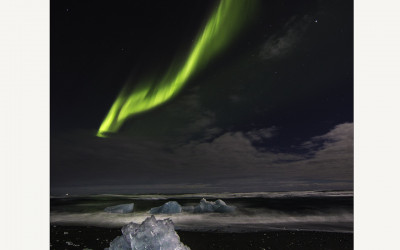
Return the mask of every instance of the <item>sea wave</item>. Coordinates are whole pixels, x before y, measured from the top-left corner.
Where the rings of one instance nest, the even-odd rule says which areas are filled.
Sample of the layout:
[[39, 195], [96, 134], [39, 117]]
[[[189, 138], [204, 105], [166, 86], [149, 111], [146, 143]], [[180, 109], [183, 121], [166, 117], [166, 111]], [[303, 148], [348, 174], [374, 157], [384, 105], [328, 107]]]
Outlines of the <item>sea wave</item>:
[[[353, 218], [353, 214], [346, 211], [337, 211], [327, 214], [319, 213], [305, 215], [303, 214], [296, 215], [279, 212], [268, 212], [256, 213], [251, 215], [242, 213], [222, 214], [213, 213], [201, 214], [184, 213], [171, 215], [156, 215], [157, 219], [171, 218], [178, 230], [195, 231], [225, 231], [223, 232], [244, 231], [277, 230], [312, 230], [342, 232], [352, 232]], [[104, 212], [96, 212], [94, 213], [52, 213], [50, 219], [51, 225], [79, 225], [105, 227], [121, 227], [131, 222], [140, 223], [151, 214], [145, 212], [130, 214], [112, 214]]]

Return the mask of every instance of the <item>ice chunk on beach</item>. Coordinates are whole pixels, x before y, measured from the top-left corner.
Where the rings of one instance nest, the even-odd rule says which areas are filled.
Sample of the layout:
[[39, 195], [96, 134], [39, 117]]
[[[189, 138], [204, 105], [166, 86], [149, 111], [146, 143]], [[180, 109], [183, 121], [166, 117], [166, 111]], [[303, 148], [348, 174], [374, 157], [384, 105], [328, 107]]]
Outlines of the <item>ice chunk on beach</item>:
[[159, 207], [151, 208], [150, 213], [153, 214], [169, 214], [180, 213], [182, 212], [182, 208], [180, 204], [178, 202], [174, 201], [170, 201]]
[[104, 210], [105, 212], [114, 213], [131, 213], [133, 211], [134, 207], [134, 203], [129, 203], [131, 204], [122, 204], [105, 208]]
[[178, 235], [175, 231], [173, 222], [169, 219], [160, 220], [156, 220], [153, 215], [145, 219], [141, 224], [137, 224], [132, 222], [122, 228], [123, 235], [115, 238], [110, 244], [109, 250], [135, 250], [150, 249], [154, 250], [163, 249], [186, 250], [190, 250], [190, 248], [186, 246], [181, 242]]
[[233, 212], [236, 208], [233, 206], [229, 206], [223, 201], [219, 199], [214, 202], [210, 201], [207, 201], [207, 200], [203, 198], [200, 202], [199, 205], [195, 206], [193, 212], [196, 213], [208, 213], [212, 212], [225, 213]]
[[106, 249], [113, 250], [130, 250], [132, 249], [129, 242], [128, 242], [124, 236], [117, 236], [110, 244], [110, 248], [106, 248]]

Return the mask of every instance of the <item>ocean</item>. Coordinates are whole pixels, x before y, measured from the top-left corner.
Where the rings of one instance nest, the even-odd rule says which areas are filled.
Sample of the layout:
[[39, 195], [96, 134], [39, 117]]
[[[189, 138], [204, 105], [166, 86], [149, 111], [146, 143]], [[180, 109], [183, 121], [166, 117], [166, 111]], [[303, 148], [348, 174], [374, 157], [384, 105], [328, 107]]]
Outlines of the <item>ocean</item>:
[[[211, 202], [221, 198], [228, 205], [235, 206], [236, 210], [231, 213], [206, 213], [200, 214], [185, 212], [177, 214], [171, 214], [155, 215], [157, 219], [170, 218], [183, 242], [193, 249], [353, 249], [353, 191], [309, 191], [307, 192], [268, 192], [246, 193], [208, 193], [186, 194], [148, 194], [120, 195], [110, 194], [83, 196], [76, 196], [72, 195], [55, 197], [50, 197], [51, 249], [82, 249], [86, 247], [90, 249], [102, 249], [108, 246], [110, 241], [116, 236], [121, 234], [120, 228], [130, 222], [140, 223], [146, 218], [150, 216], [149, 210], [154, 207], [160, 206], [169, 201], [176, 201], [183, 206], [196, 206], [203, 197]], [[134, 203], [134, 212], [126, 214], [116, 214], [104, 212], [105, 207], [127, 203]]]

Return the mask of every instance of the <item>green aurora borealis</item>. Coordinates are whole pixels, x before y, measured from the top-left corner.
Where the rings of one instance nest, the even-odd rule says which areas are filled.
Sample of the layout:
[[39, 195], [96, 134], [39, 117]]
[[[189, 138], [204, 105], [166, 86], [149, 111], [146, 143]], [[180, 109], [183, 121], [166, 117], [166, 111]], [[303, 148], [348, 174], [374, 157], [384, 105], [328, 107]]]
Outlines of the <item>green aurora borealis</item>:
[[132, 89], [126, 85], [120, 92], [102, 123], [96, 135], [103, 138], [109, 133], [113, 133], [117, 132], [125, 121], [130, 117], [135, 115], [152, 109], [168, 101], [178, 93], [193, 75], [205, 67], [207, 63], [225, 48], [243, 26], [250, 15], [255, 10], [256, 0], [221, 0], [218, 6], [214, 11], [204, 27], [197, 37], [190, 52], [184, 61], [172, 63], [169, 69], [162, 78], [155, 80], [150, 77], [140, 83]]

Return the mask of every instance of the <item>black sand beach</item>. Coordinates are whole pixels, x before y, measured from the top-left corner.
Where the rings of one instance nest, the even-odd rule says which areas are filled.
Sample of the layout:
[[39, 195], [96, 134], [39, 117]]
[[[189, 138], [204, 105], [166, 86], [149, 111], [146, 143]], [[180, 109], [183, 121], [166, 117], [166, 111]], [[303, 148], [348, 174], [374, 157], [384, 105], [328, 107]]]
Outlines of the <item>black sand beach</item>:
[[[353, 233], [347, 233], [325, 232], [303, 231], [273, 231], [245, 233], [197, 232], [177, 231], [180, 237], [182, 242], [188, 246], [193, 250], [218, 249], [294, 249], [298, 250], [303, 249], [309, 249], [340, 250], [353, 249]], [[109, 243], [117, 236], [121, 235], [120, 229], [114, 228], [106, 228], [82, 226], [64, 226], [52, 225], [50, 228], [50, 238], [51, 244], [50, 249], [55, 249], [59, 250], [64, 249], [103, 249], [109, 246]]]

